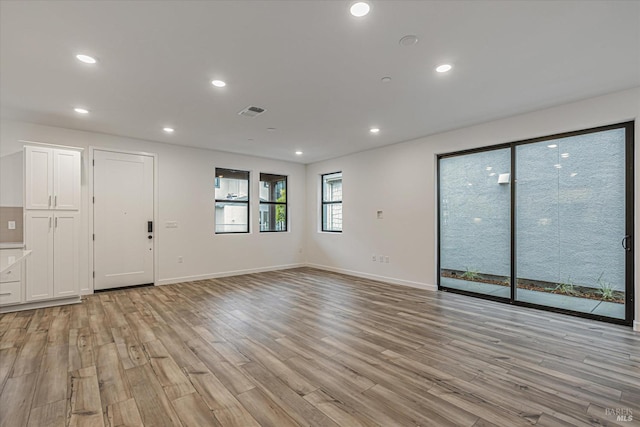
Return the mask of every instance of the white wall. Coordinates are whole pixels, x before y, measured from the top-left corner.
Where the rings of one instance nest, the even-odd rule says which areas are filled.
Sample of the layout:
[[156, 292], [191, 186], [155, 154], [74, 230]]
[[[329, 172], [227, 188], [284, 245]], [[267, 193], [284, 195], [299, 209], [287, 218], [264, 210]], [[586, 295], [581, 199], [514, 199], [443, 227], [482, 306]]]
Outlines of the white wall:
[[[2, 120], [0, 128], [0, 157], [14, 156], [22, 150], [24, 140], [85, 148], [83, 153], [82, 198], [83, 204], [82, 217], [81, 286], [84, 292], [92, 292], [89, 268], [90, 263], [89, 218], [90, 210], [88, 185], [89, 147], [152, 153], [158, 154], [158, 215], [156, 219], [157, 269], [156, 283], [163, 284], [225, 275], [237, 272], [250, 272], [304, 263], [305, 189], [305, 165], [154, 142], [6, 120]], [[214, 167], [232, 168], [250, 171], [252, 185], [251, 234], [214, 235]], [[275, 173], [289, 176], [288, 184], [290, 231], [281, 233], [260, 233], [258, 223], [258, 181], [260, 172]], [[178, 221], [179, 229], [164, 228], [165, 221]], [[180, 265], [177, 261], [179, 255], [185, 260]], [[16, 185], [23, 185], [15, 177]]]
[[[436, 281], [436, 155], [443, 153], [493, 145], [632, 120], [636, 120], [636, 157], [640, 147], [640, 87], [628, 90], [478, 125], [313, 164], [307, 166], [307, 205], [309, 225], [307, 229], [307, 261], [312, 265], [374, 278], [385, 278], [394, 282], [435, 289]], [[319, 232], [319, 175], [336, 171], [343, 171], [343, 230], [341, 234]], [[389, 256], [390, 263], [371, 262], [372, 254]], [[636, 207], [640, 204], [640, 180], [636, 173]], [[636, 320], [640, 314], [640, 298], [636, 298]], [[384, 219], [376, 219], [376, 210], [383, 210]], [[636, 247], [640, 248], [640, 240], [636, 231]], [[636, 296], [640, 296], [640, 287], [636, 281]], [[636, 265], [640, 255], [640, 250], [635, 250]], [[640, 276], [640, 268], [636, 267], [636, 279]]]

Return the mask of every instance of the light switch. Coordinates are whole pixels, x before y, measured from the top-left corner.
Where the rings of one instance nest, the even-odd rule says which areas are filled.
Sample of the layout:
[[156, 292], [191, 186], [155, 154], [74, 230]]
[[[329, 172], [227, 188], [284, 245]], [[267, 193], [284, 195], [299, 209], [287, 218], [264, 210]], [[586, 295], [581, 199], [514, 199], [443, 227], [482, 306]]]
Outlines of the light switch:
[[16, 228], [16, 222], [14, 221], [8, 221], [8, 229], [11, 230], [15, 230]]
[[377, 213], [377, 219], [383, 219], [383, 212], [382, 210], [378, 210]]

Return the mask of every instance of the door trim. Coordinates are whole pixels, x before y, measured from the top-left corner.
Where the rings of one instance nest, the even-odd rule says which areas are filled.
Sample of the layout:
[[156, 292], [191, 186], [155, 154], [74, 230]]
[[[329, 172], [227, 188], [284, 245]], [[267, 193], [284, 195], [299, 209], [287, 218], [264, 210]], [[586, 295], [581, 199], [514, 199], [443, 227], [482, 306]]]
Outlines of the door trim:
[[89, 216], [88, 220], [89, 224], [89, 233], [88, 237], [89, 245], [89, 265], [87, 282], [89, 283], [89, 288], [88, 292], [80, 292], [84, 294], [93, 294], [95, 291], [95, 285], [94, 270], [95, 266], [94, 259], [94, 241], [92, 236], [95, 232], [94, 223], [94, 206], [93, 201], [94, 195], [94, 170], [93, 165], [96, 151], [147, 156], [153, 158], [153, 220], [155, 225], [155, 229], [153, 243], [153, 285], [155, 286], [158, 280], [159, 274], [159, 253], [158, 248], [159, 232], [158, 219], [159, 215], [158, 206], [158, 184], [159, 180], [158, 171], [158, 157], [157, 153], [122, 150], [90, 146], [89, 152], [87, 169], [91, 171], [88, 174], [88, 191], [89, 195], [87, 203], [89, 204]]

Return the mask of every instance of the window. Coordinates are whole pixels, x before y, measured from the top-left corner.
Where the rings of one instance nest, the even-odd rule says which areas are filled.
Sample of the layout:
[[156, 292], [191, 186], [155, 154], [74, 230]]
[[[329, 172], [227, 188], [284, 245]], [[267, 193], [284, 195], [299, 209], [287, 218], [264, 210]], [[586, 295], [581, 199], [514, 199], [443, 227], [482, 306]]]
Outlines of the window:
[[214, 181], [215, 193], [215, 234], [234, 233], [249, 233], [249, 172], [229, 169], [217, 168], [215, 170], [216, 177]]
[[260, 173], [260, 232], [274, 232], [287, 231], [287, 176], [280, 175]]
[[329, 232], [342, 232], [342, 172], [336, 172], [322, 175], [322, 231]]

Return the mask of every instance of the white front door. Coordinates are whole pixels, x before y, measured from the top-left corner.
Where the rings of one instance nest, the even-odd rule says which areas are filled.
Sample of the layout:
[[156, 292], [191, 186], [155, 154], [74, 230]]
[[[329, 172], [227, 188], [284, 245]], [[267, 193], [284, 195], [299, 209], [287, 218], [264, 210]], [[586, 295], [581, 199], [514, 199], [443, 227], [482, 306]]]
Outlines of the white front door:
[[96, 290], [153, 283], [154, 279], [153, 232], [156, 226], [153, 222], [154, 176], [154, 159], [150, 156], [95, 150], [93, 170], [94, 200], [94, 265], [95, 277], [94, 286]]

